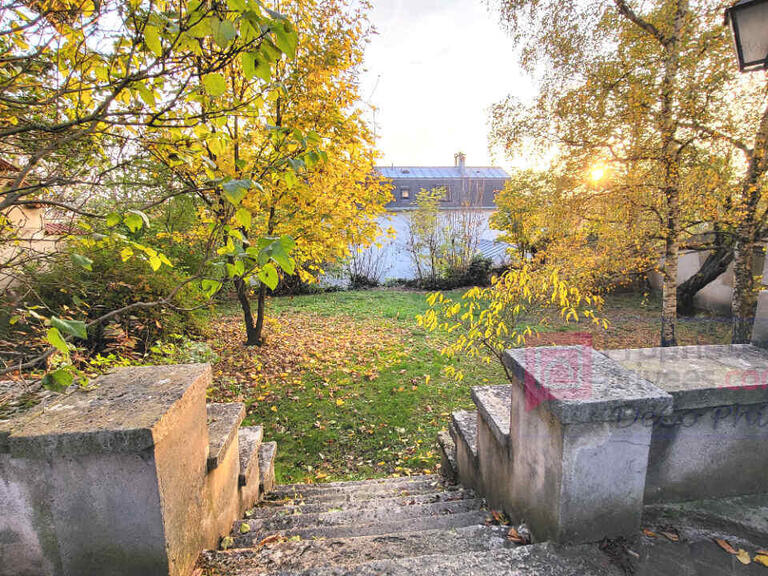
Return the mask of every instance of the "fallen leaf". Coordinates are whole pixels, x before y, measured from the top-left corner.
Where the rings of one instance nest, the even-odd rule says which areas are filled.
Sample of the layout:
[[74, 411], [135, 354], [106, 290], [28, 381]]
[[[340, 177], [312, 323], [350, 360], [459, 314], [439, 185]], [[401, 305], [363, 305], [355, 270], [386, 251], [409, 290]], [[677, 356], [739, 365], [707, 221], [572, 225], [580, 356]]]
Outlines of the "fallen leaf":
[[768, 554], [762, 554], [755, 556], [753, 560], [757, 563], [762, 565], [766, 567], [768, 567]]
[[508, 539], [509, 540], [519, 544], [523, 544], [524, 540], [520, 535], [517, 530], [513, 527], [509, 529], [507, 537]]
[[250, 532], [251, 528], [249, 524], [245, 522], [242, 522], [240, 526], [239, 531], [242, 535], [243, 534]]
[[675, 532], [667, 531], [661, 531], [660, 533], [669, 540], [673, 542], [678, 542], [680, 539], [679, 535]]
[[715, 541], [717, 545], [730, 554], [735, 555], [738, 553], [736, 549], [731, 546], [726, 540], [717, 538], [713, 541]]
[[743, 549], [739, 549], [739, 550], [736, 556], [740, 563], [744, 565], [748, 565], [751, 563], [751, 559], [750, 555], [747, 551]]
[[760, 549], [756, 551], [756, 555], [759, 555], [768, 556], [768, 550], [762, 549]]
[[227, 536], [223, 538], [222, 538], [221, 542], [220, 547], [222, 550], [226, 550], [230, 548], [234, 545], [234, 540], [231, 536]]
[[657, 534], [654, 532], [648, 529], [643, 529], [643, 534], [648, 537], [651, 538], [657, 538]]
[[274, 534], [265, 538], [258, 543], [256, 547], [259, 548], [274, 543], [278, 543], [282, 541], [283, 537], [278, 534]]

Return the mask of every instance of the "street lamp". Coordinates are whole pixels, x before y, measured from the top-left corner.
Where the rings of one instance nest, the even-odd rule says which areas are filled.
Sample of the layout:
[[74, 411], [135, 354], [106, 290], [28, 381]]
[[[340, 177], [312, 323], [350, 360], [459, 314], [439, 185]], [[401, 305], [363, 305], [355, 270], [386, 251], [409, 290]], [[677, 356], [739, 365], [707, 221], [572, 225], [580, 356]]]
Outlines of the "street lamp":
[[732, 31], [740, 70], [745, 71], [761, 70], [768, 68], [768, 0], [740, 0], [725, 11], [725, 23], [730, 26]]

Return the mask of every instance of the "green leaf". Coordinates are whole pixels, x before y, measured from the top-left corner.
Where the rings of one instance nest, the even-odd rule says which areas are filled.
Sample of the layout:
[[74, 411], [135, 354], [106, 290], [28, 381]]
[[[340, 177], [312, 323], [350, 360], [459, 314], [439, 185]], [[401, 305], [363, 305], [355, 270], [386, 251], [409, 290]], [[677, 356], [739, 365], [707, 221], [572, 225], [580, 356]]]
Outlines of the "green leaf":
[[275, 38], [275, 43], [280, 50], [284, 52], [289, 59], [295, 58], [298, 39], [295, 31], [292, 25], [289, 21], [285, 20], [281, 22], [277, 22], [275, 26], [271, 27]]
[[241, 58], [241, 64], [243, 69], [243, 73], [246, 79], [250, 80], [256, 73], [256, 59], [255, 55], [249, 52], [242, 52], [240, 56]]
[[135, 232], [139, 230], [143, 226], [143, 221], [139, 215], [132, 213], [128, 213], [124, 218], [124, 222], [131, 232]]
[[120, 223], [121, 219], [120, 215], [114, 212], [109, 214], [106, 217], [106, 223], [108, 227], [112, 227], [116, 226]]
[[279, 279], [278, 273], [273, 265], [268, 263], [259, 270], [258, 275], [259, 280], [272, 290], [273, 290], [277, 287]]
[[148, 216], [139, 210], [129, 210], [124, 218], [124, 222], [131, 232], [136, 232], [144, 226], [149, 227], [150, 223]]
[[81, 339], [87, 339], [87, 332], [85, 323], [82, 321], [70, 320], [66, 320], [53, 316], [51, 319], [51, 325], [61, 331]]
[[272, 69], [270, 64], [268, 60], [263, 57], [259, 57], [253, 54], [253, 63], [254, 69], [253, 73], [259, 78], [265, 82], [270, 82], [272, 75]]
[[288, 255], [280, 241], [276, 241], [272, 246], [271, 251], [271, 257], [280, 267], [283, 271], [290, 275], [294, 274], [295, 270], [295, 262]]
[[296, 245], [294, 240], [291, 236], [287, 235], [283, 235], [278, 240], [282, 245], [285, 251], [290, 254], [294, 250]]
[[144, 30], [144, 39], [146, 44], [153, 53], [158, 57], [162, 56], [163, 51], [159, 31], [155, 26], [147, 25]]
[[203, 84], [207, 93], [214, 97], [220, 96], [226, 92], [227, 88], [227, 84], [223, 75], [219, 73], [211, 73], [203, 76]]
[[210, 20], [210, 25], [213, 38], [216, 43], [222, 48], [226, 48], [235, 37], [236, 33], [233, 23], [228, 20], [219, 20], [214, 18]]
[[47, 373], [42, 380], [43, 387], [49, 390], [60, 393], [63, 392], [73, 383], [74, 379], [73, 375], [66, 368], [61, 368], [51, 372]]
[[57, 328], [53, 327], [47, 331], [46, 338], [48, 342], [58, 350], [62, 354], [67, 357], [69, 356], [69, 349], [67, 344], [63, 338], [60, 332]]
[[206, 296], [206, 297], [210, 298], [216, 294], [220, 289], [222, 285], [221, 282], [208, 279], [204, 279], [201, 283], [201, 287]]
[[232, 180], [224, 183], [222, 186], [225, 198], [233, 205], [238, 206], [251, 186], [252, 182], [246, 179], [241, 180]]
[[249, 231], [252, 221], [252, 213], [244, 208], [239, 208], [236, 212], [235, 216], [235, 220], [238, 226], [242, 227]]
[[77, 253], [73, 253], [71, 256], [74, 263], [82, 267], [87, 270], [92, 271], [93, 260], [87, 257]]
[[296, 174], [292, 171], [286, 171], [284, 174], [284, 180], [286, 185], [288, 189], [292, 189], [296, 184], [298, 180]]
[[238, 277], [242, 277], [245, 271], [244, 264], [242, 260], [237, 260], [232, 264], [227, 264], [228, 273], [231, 278]]

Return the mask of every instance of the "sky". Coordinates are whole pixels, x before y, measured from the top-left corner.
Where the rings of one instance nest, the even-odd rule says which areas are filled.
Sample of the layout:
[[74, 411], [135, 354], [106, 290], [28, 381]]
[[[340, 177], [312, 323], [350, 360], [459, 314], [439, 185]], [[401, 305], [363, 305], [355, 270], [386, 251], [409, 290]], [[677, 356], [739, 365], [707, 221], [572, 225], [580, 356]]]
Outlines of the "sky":
[[498, 14], [490, 11], [483, 0], [375, 0], [372, 21], [377, 31], [366, 51], [365, 70], [361, 79], [361, 97], [377, 108], [375, 119], [378, 146], [383, 154], [379, 164], [452, 166], [454, 154], [462, 150], [467, 156], [467, 166], [497, 165], [507, 167], [511, 164], [500, 152], [492, 156], [488, 149], [488, 122], [490, 106], [512, 93], [527, 99], [534, 93], [532, 83], [521, 70], [511, 40], [498, 23]]

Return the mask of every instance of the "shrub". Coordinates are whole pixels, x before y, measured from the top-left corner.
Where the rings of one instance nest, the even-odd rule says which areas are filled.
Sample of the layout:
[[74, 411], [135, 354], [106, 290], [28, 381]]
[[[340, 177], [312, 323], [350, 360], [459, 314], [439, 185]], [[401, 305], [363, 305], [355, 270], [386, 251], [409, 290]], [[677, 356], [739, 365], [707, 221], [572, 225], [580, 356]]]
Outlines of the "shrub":
[[[107, 312], [120, 309], [137, 302], [154, 302], [165, 298], [184, 281], [186, 275], [183, 270], [163, 266], [154, 273], [146, 263], [136, 257], [124, 262], [115, 250], [101, 248], [89, 252], [86, 256], [92, 260], [91, 270], [87, 270], [73, 262], [69, 254], [63, 253], [56, 258], [48, 269], [30, 274], [30, 282], [38, 298], [45, 302], [53, 314], [67, 315], [73, 312], [89, 321], [99, 317]], [[115, 352], [118, 356], [135, 357], [146, 355], [157, 341], [165, 341], [173, 335], [196, 334], [203, 332], [203, 311], [191, 311], [179, 310], [193, 308], [205, 301], [193, 282], [185, 285], [176, 293], [171, 305], [163, 305], [135, 308], [119, 314], [105, 322], [90, 329], [86, 346], [91, 355]]]

